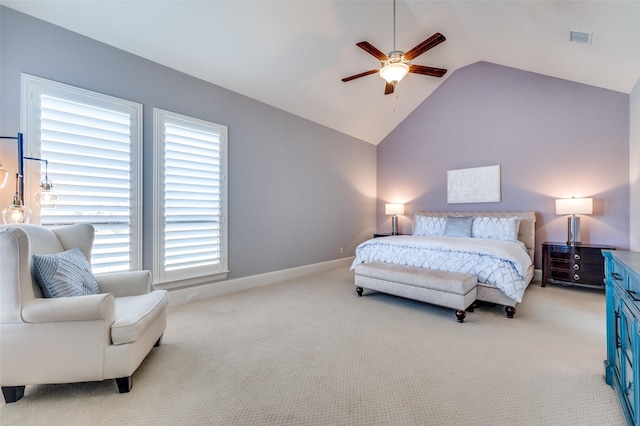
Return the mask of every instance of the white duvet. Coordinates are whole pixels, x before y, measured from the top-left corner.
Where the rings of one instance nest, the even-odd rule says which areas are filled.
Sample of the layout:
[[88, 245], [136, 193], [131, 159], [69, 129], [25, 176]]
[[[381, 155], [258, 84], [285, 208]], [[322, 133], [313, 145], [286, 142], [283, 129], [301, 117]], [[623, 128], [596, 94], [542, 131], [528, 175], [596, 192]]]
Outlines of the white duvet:
[[445, 237], [403, 236], [399, 235], [372, 239], [361, 243], [356, 249], [356, 254], [351, 270], [358, 264], [378, 261], [402, 265], [457, 272], [470, 273], [477, 276], [478, 282], [493, 285], [509, 297], [520, 303], [527, 285], [525, 281], [528, 270], [532, 263], [525, 246], [520, 242], [512, 242], [477, 238]]

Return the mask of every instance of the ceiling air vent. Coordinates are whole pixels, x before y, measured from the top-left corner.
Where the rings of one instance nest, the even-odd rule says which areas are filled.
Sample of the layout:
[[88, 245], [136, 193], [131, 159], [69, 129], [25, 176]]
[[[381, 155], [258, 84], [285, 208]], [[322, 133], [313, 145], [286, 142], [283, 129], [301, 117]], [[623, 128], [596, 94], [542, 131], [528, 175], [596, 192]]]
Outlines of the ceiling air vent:
[[570, 41], [573, 42], [583, 44], [591, 44], [592, 32], [580, 31], [571, 30], [570, 33]]

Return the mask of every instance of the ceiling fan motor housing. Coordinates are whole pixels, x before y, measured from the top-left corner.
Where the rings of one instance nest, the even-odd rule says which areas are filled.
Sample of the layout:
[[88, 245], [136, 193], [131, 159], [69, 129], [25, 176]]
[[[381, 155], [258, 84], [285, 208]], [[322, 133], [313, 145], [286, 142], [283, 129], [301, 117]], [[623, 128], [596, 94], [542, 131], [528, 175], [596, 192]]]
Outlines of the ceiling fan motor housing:
[[[401, 80], [409, 73], [419, 74], [437, 77], [441, 77], [446, 73], [446, 69], [435, 68], [419, 65], [411, 64], [410, 61], [427, 51], [445, 41], [446, 39], [441, 33], [436, 33], [407, 52], [393, 50], [387, 55], [365, 40], [355, 44], [359, 47], [378, 59], [381, 64], [381, 68], [367, 71], [348, 77], [341, 79], [344, 83], [359, 78], [373, 74], [378, 73], [380, 77], [386, 81], [385, 90], [385, 95], [393, 93], [396, 85]], [[395, 39], [394, 41], [394, 48], [395, 50]]]
[[388, 53], [388, 60], [386, 61], [382, 61], [382, 66], [386, 65], [390, 63], [403, 62], [403, 63], [408, 62], [408, 61], [404, 59], [404, 56], [405, 52], [399, 51], [393, 51]]

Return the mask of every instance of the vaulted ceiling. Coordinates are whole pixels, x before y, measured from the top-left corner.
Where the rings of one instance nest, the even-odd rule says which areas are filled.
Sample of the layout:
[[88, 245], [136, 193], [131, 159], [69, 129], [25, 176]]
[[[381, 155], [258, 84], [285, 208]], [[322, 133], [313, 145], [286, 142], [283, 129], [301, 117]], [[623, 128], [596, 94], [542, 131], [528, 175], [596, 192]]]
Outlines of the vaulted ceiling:
[[[396, 0], [396, 49], [407, 51], [436, 32], [444, 34], [448, 40], [411, 61], [416, 64], [449, 69], [443, 78], [411, 74], [399, 83], [394, 94], [384, 96], [384, 81], [374, 74], [343, 84], [341, 78], [380, 67], [380, 62], [355, 45], [364, 39], [386, 53], [393, 50], [393, 0], [363, 1], [335, 0], [311, 1], [210, 1], [121, 1], [111, 0], [57, 1], [16, 1], [0, 0], [1, 4], [252, 98], [376, 145], [457, 69], [479, 61], [485, 61], [630, 94], [640, 76], [640, 1], [426, 1]], [[568, 41], [570, 30], [593, 32], [591, 44], [579, 44]]]

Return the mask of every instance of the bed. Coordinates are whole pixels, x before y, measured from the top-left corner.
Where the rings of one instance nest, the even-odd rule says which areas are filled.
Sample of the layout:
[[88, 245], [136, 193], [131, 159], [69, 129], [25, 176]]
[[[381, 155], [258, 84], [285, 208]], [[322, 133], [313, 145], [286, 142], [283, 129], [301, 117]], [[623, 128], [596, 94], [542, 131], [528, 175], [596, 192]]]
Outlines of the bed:
[[515, 315], [517, 303], [521, 302], [523, 296], [534, 275], [535, 227], [536, 216], [534, 211], [476, 212], [447, 212], [419, 211], [414, 216], [412, 234], [371, 239], [359, 245], [351, 269], [355, 269], [358, 264], [373, 262], [382, 262], [434, 270], [474, 274], [477, 278], [477, 300], [505, 306], [506, 315], [511, 318]]

